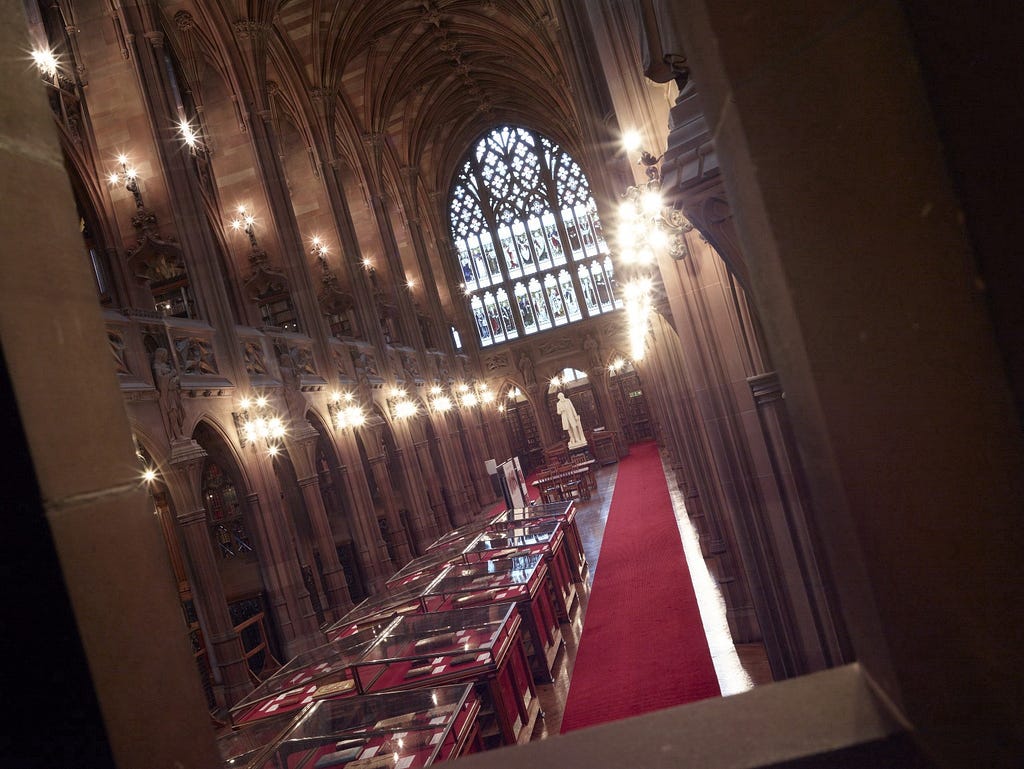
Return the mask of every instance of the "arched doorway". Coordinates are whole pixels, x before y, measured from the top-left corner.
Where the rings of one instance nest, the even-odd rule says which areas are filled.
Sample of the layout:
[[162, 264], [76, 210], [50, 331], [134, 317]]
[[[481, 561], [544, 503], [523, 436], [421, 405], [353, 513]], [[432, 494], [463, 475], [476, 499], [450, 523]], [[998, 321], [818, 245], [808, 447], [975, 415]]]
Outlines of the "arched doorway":
[[215, 428], [205, 422], [199, 422], [192, 436], [206, 453], [200, 477], [200, 492], [213, 554], [232, 626], [238, 633], [251, 675], [257, 681], [277, 667], [282, 656], [263, 579], [260, 557], [261, 546], [247, 498], [249, 493], [243, 474], [228, 444]]
[[655, 427], [650, 417], [648, 406], [639, 375], [631, 363], [620, 357], [613, 360], [608, 369], [609, 377], [609, 389], [625, 442], [631, 444], [655, 438]]
[[598, 405], [591, 382], [586, 372], [568, 367], [550, 380], [546, 395], [546, 402], [551, 422], [555, 427], [555, 433], [561, 437], [566, 437], [561, 427], [561, 417], [557, 414], [558, 393], [563, 392], [567, 398], [571, 400], [581, 420], [584, 430], [588, 434], [598, 428], [604, 428], [605, 421]]
[[537, 422], [535, 410], [533, 405], [521, 388], [512, 384], [504, 392], [498, 409], [503, 409], [504, 421], [512, 454], [519, 457], [522, 469], [527, 475], [544, 464], [543, 443]]

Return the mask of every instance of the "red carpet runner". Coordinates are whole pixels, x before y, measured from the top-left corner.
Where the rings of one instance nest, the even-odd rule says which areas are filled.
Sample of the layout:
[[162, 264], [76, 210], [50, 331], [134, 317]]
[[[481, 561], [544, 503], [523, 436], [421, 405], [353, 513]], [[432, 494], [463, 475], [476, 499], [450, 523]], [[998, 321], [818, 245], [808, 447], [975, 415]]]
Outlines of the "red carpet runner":
[[651, 442], [632, 446], [630, 455], [621, 461], [607, 521], [561, 727], [561, 733], [721, 694], [708, 648], [656, 444]]

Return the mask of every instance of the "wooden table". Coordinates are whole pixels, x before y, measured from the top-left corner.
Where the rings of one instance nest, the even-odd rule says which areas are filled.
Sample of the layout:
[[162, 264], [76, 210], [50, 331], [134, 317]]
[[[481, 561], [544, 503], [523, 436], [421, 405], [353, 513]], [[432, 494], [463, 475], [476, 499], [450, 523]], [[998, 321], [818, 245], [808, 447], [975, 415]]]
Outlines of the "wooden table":
[[[595, 460], [591, 460], [565, 465], [554, 472], [545, 473], [530, 484], [539, 489], [542, 502], [561, 501], [564, 497], [564, 493], [561, 488], [566, 481], [579, 480], [586, 488], [581, 490], [580, 499], [589, 499], [591, 491], [596, 490]], [[552, 494], [552, 487], [558, 487], [557, 493]]]

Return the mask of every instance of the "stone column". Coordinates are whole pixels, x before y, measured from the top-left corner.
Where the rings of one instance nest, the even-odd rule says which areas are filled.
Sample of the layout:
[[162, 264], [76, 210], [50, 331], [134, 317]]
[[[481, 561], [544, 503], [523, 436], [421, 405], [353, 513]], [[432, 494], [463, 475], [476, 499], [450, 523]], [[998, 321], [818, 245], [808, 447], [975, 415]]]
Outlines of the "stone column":
[[[394, 450], [402, 470], [403, 495], [409, 511], [409, 523], [412, 528], [411, 536], [417, 553], [425, 552], [427, 546], [437, 539], [439, 533], [431, 512], [429, 498], [425, 496], [426, 482], [420, 474], [414, 450], [409, 451], [403, 445]], [[400, 430], [396, 436], [401, 444], [408, 435], [399, 436], [407, 430]]]
[[[260, 491], [253, 490], [247, 497], [251, 520], [255, 522], [266, 556], [260, 559], [265, 586], [274, 609], [276, 623], [285, 647], [284, 653], [289, 656], [323, 642], [310, 595], [303, 580], [301, 564], [294, 544], [297, 539], [293, 521], [282, 507], [282, 492], [275, 471], [268, 464], [265, 453], [251, 446], [243, 453], [252, 481]], [[265, 500], [277, 500], [272, 507], [263, 504]]]
[[340, 435], [337, 444], [343, 465], [339, 468], [343, 486], [357, 534], [356, 542], [361, 562], [366, 570], [368, 588], [371, 593], [381, 591], [387, 577], [394, 573], [395, 567], [379, 529], [372, 497], [352, 430], [345, 430]]
[[385, 517], [388, 522], [389, 536], [398, 567], [408, 563], [413, 557], [405, 527], [399, 515], [395, 500], [391, 477], [387, 465], [387, 458], [383, 453], [368, 459], [374, 479], [380, 494], [385, 513]]
[[333, 533], [331, 529], [321, 493], [316, 468], [316, 446], [319, 434], [307, 421], [293, 426], [287, 440], [288, 448], [313, 532], [321, 563], [329, 607], [338, 618], [352, 607], [352, 602], [343, 568], [339, 561]]
[[426, 439], [420, 440], [414, 440], [414, 448], [420, 475], [424, 482], [431, 511], [431, 519], [437, 533], [434, 538], [435, 539], [444, 531], [449, 531], [452, 527], [451, 522], [441, 489], [438, 474], [430, 449], [430, 444]]
[[475, 516], [476, 511], [471, 504], [469, 496], [461, 480], [464, 474], [459, 473], [457, 460], [454, 453], [446, 415], [442, 413], [432, 412], [431, 417], [435, 444], [442, 460], [444, 478], [443, 487], [447, 492], [447, 499], [452, 526], [458, 526], [468, 522]]
[[174, 499], [176, 514], [188, 556], [189, 577], [193, 587], [193, 597], [205, 639], [208, 645], [215, 680], [222, 689], [225, 706], [231, 706], [253, 689], [239, 636], [233, 626], [219, 573], [207, 523], [207, 514], [202, 501], [201, 484], [202, 470], [206, 453], [194, 440], [184, 439], [172, 443], [168, 467], [175, 481], [168, 489]]
[[463, 409], [461, 413], [463, 432], [468, 450], [466, 458], [470, 477], [472, 478], [478, 500], [482, 506], [495, 501], [495, 496], [488, 477], [485, 473], [485, 460], [492, 458], [484, 455], [486, 443], [483, 434], [478, 407], [474, 407]]

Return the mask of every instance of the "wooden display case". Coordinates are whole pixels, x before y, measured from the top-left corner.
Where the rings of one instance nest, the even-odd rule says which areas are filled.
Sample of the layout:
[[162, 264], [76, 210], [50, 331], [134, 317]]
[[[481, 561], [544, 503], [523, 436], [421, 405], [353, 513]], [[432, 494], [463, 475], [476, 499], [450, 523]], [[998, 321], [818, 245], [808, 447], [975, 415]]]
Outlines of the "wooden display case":
[[494, 518], [494, 524], [504, 521], [511, 523], [550, 519], [562, 520], [564, 525], [567, 551], [570, 569], [575, 583], [583, 583], [588, 564], [576, 521], [577, 507], [574, 501], [535, 503], [523, 508], [515, 508], [504, 511]]
[[548, 577], [552, 600], [559, 622], [569, 622], [576, 605], [577, 593], [565, 545], [566, 540], [562, 521], [557, 519], [511, 523], [505, 522], [495, 523], [466, 545], [464, 556], [469, 561], [508, 557], [525, 553], [541, 554], [549, 564]]
[[469, 607], [491, 603], [515, 602], [525, 625], [524, 641], [535, 679], [544, 682], [552, 681], [555, 660], [563, 642], [548, 588], [548, 563], [542, 554], [529, 554], [448, 566], [444, 575], [429, 588], [441, 600], [435, 611]]
[[540, 709], [521, 635], [522, 620], [514, 603], [503, 603], [451, 611], [401, 617], [352, 666], [353, 677], [361, 694], [469, 681], [477, 684], [482, 696], [481, 730], [485, 743], [512, 744], [529, 740]]

